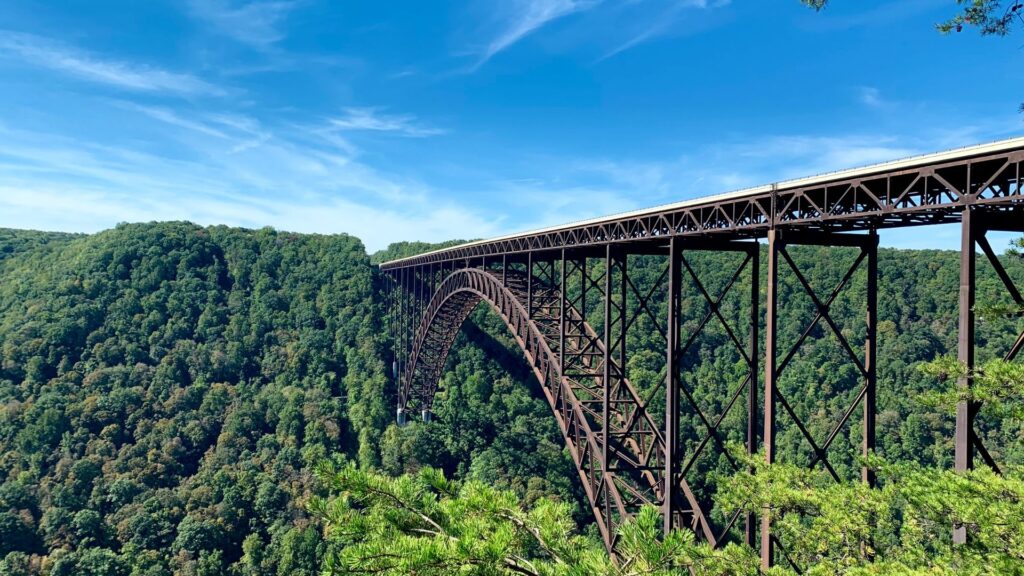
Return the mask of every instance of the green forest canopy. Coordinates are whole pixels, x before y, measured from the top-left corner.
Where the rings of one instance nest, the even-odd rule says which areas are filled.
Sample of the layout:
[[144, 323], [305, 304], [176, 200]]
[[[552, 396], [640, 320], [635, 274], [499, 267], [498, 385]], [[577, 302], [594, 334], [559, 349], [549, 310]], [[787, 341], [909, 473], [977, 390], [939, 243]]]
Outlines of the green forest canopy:
[[[571, 520], [586, 534], [590, 516], [575, 473], [545, 402], [501, 321], [482, 307], [471, 317], [454, 349], [435, 405], [436, 423], [399, 428], [393, 425], [395, 393], [386, 369], [390, 363], [380, 278], [371, 262], [430, 249], [429, 245], [395, 245], [386, 254], [368, 255], [359, 240], [342, 234], [329, 236], [165, 223], [127, 225], [89, 236], [0, 230], [0, 574], [162, 575], [167, 574], [316, 574], [327, 550], [319, 520], [306, 510], [311, 496], [326, 495], [311, 470], [330, 456], [394, 476], [435, 466], [457, 481], [481, 482], [534, 504], [553, 499], [564, 504]], [[918, 399], [937, 384], [915, 366], [955, 349], [957, 257], [953, 252], [881, 250], [878, 452], [891, 461], [950, 467], [952, 415]], [[845, 366], [835, 341], [824, 337], [800, 353], [783, 387], [816, 433], [826, 430], [853, 390], [855, 374]], [[721, 396], [741, 371], [719, 332], [711, 331], [686, 360], [694, 367], [687, 378], [709, 413], [721, 408]], [[1024, 462], [1024, 426], [984, 412], [981, 430], [1000, 463]], [[630, 335], [630, 372], [644, 386], [656, 380], [659, 345], [642, 325]], [[842, 254], [806, 248], [793, 253], [814, 285], [831, 286], [845, 270]], [[863, 281], [860, 276], [836, 305], [837, 319], [859, 339]], [[979, 333], [983, 359], [1006, 345], [1017, 319], [987, 319]], [[797, 314], [781, 331], [792, 341], [810, 305], [798, 297], [794, 278], [786, 278], [782, 288]], [[693, 259], [711, 287], [720, 286], [728, 267], [722, 255]], [[789, 427], [779, 436], [780, 451], [798, 463], [808, 452], [797, 432]], [[658, 262], [642, 258], [630, 263], [640, 283], [658, 277]], [[722, 454], [711, 452], [697, 464], [701, 476], [727, 469]], [[999, 279], [982, 267], [980, 297], [998, 300]], [[703, 301], [693, 292], [682, 303], [687, 323], [703, 314]], [[851, 450], [835, 462], [844, 473], [856, 473]], [[854, 446], [859, 432], [851, 426], [836, 445]], [[738, 419], [724, 426], [730, 440], [742, 437]], [[1024, 265], [1007, 261], [1012, 275], [1024, 280]], [[685, 414], [683, 429], [697, 430], [696, 416]], [[713, 481], [702, 488], [708, 497], [717, 490]], [[729, 314], [742, 315], [742, 304], [733, 304]]]

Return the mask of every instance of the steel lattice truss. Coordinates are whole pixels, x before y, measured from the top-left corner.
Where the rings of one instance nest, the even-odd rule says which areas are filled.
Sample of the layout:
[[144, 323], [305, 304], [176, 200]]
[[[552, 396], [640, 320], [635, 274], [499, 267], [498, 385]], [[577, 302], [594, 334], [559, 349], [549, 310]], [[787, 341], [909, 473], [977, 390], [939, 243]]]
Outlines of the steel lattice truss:
[[669, 207], [505, 238], [467, 244], [387, 263], [381, 267], [386, 269], [538, 251], [654, 239], [669, 236], [705, 236], [722, 233], [729, 237], [763, 237], [770, 228], [793, 227], [826, 231], [845, 231], [957, 222], [965, 206], [1003, 206], [1021, 201], [1024, 154], [1024, 139], [1016, 139], [999, 152], [980, 154], [967, 150], [959, 157], [939, 162], [924, 160], [917, 166], [911, 159], [894, 170], [883, 165], [858, 171], [851, 177], [831, 179], [827, 176], [787, 184], [773, 185], [760, 190], [697, 201], [678, 207]]
[[[699, 486], [698, 459], [713, 453], [738, 466], [725, 448], [723, 422], [742, 418], [748, 453], [764, 450], [769, 463], [777, 458], [775, 439], [780, 427], [795, 427], [810, 453], [810, 464], [841, 480], [834, 463], [836, 441], [859, 419], [860, 454], [874, 450], [875, 428], [878, 229], [955, 222], [962, 224], [959, 358], [974, 367], [976, 249], [990, 262], [1011, 300], [1024, 309], [1024, 298], [985, 237], [991, 230], [1024, 232], [1024, 138], [608, 218], [455, 247], [385, 263], [390, 327], [394, 342], [399, 422], [417, 410], [428, 420], [449, 352], [464, 321], [484, 301], [504, 320], [531, 367], [553, 411], [607, 545], [613, 548], [617, 526], [646, 503], [662, 508], [665, 530], [685, 526], [716, 547], [734, 536], [760, 549], [765, 567], [786, 554], [767, 519], [742, 518], [734, 511], [715, 511]], [[779, 384], [802, 347], [821, 337], [830, 339], [858, 376], [858, 384], [825, 433], [815, 433], [797, 413]], [[690, 349], [712, 326], [724, 336], [727, 347], [746, 368], [745, 377], [732, 383], [714, 411], [703, 408], [683, 376], [695, 369]], [[856, 254], [846, 273], [834, 286], [814, 287], [787, 247], [807, 244]], [[965, 402], [957, 409], [955, 468], [972, 469], [976, 453], [990, 468], [999, 469], [974, 424], [981, 406]], [[630, 378], [627, 335], [640, 331], [664, 344], [664, 367], [656, 383], [639, 386]], [[831, 309], [855, 277], [865, 277], [864, 334], [856, 342]], [[723, 287], [708, 286], [691, 254], [708, 251], [735, 253], [738, 264]], [[814, 309], [809, 322], [779, 298], [779, 276], [789, 276]], [[655, 282], [641, 285], [632, 276], [631, 258], [657, 258], [662, 270]], [[684, 293], [707, 308], [697, 325], [681, 326], [680, 307]], [[778, 324], [800, 321], [806, 324], [795, 342], [780, 343]], [[727, 298], [744, 300], [749, 316], [731, 318], [722, 312]], [[1010, 360], [1022, 356], [1024, 332], [1004, 354]], [[870, 470], [861, 470], [861, 481], [874, 483]], [[680, 430], [682, 421], [695, 422], [695, 429]]]

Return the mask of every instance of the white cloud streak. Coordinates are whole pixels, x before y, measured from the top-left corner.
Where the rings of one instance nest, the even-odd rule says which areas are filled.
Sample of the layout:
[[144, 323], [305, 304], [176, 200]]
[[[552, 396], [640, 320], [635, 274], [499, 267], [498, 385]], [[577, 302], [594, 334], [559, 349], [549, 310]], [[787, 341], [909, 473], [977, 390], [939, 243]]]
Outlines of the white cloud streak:
[[362, 131], [389, 132], [409, 137], [423, 137], [444, 134], [444, 130], [418, 124], [416, 118], [411, 115], [388, 115], [376, 108], [365, 108], [352, 107], [344, 109], [344, 115], [330, 120], [330, 125], [335, 129], [341, 131]]
[[[548, 158], [543, 166], [538, 161], [530, 164], [546, 172], [546, 176], [500, 184], [497, 188], [514, 209], [528, 212], [534, 220], [516, 228], [520, 231], [712, 195], [764, 184], [862, 166], [923, 153], [969, 145], [1004, 135], [983, 125], [965, 125], [965, 130], [955, 133], [927, 131], [911, 137], [865, 133], [859, 134], [819, 135], [801, 134], [746, 137], [736, 136], [718, 144], [692, 148], [674, 159], [645, 161]], [[930, 235], [923, 241], [919, 233], [891, 231], [882, 236], [886, 246], [948, 248], [954, 247], [944, 235]]]
[[[601, 62], [649, 41], [671, 34], [678, 26], [683, 14], [688, 12], [691, 17], [693, 10], [709, 10], [725, 7], [731, 4], [731, 0], [674, 0], [666, 7], [656, 12], [656, 17], [652, 18], [648, 17], [652, 10], [646, 6], [644, 10], [644, 17], [632, 19], [639, 21], [636, 25], [624, 27], [634, 30], [626, 41], [620, 43], [597, 59], [596, 62]], [[620, 21], [615, 24], [621, 28], [625, 25]], [[692, 27], [696, 23], [691, 19], [690, 23]]]
[[270, 133], [262, 129], [259, 122], [253, 119], [236, 115], [220, 114], [200, 114], [193, 118], [185, 118], [168, 108], [162, 107], [140, 105], [129, 102], [117, 102], [118, 105], [128, 110], [133, 110], [170, 125], [208, 136], [214, 137], [231, 143], [229, 153], [238, 153], [261, 145], [271, 138]]
[[508, 48], [548, 23], [571, 14], [588, 10], [600, 4], [602, 0], [518, 0], [506, 15], [500, 32], [483, 49], [475, 67], [481, 66], [498, 53]]
[[560, 31], [562, 37], [553, 43], [565, 49], [586, 46], [596, 47], [603, 53], [594, 61], [597, 63], [651, 40], [679, 33], [693, 33], [707, 27], [710, 21], [707, 17], [697, 17], [698, 13], [710, 14], [712, 10], [730, 5], [732, 0], [514, 0], [497, 9], [498, 25], [480, 49], [475, 51], [476, 62], [463, 72], [474, 72], [497, 54], [505, 50], [554, 21], [573, 15], [580, 15], [573, 24]]
[[[0, 226], [91, 232], [114, 226], [119, 221], [188, 220], [202, 224], [225, 224], [257, 228], [268, 225], [297, 232], [348, 233], [360, 237], [371, 252], [399, 239], [439, 241], [459, 236], [491, 236], [500, 232], [500, 218], [483, 217], [475, 208], [444, 199], [439, 192], [415, 180], [381, 172], [333, 148], [328, 141], [300, 131], [272, 134], [254, 119], [242, 116], [206, 113], [189, 116], [163, 108], [119, 105], [118, 109], [153, 120], [155, 131], [163, 124], [177, 129], [170, 137], [178, 139], [185, 152], [155, 154], [126, 147], [104, 146], [77, 139], [0, 127]], [[245, 147], [255, 134], [262, 134], [265, 141]]]
[[87, 81], [136, 92], [170, 93], [180, 95], [222, 95], [224, 91], [193, 75], [177, 73], [155, 67], [99, 57], [49, 39], [28, 34], [0, 31], [0, 54], [26, 64], [48, 69]]
[[190, 15], [207, 24], [218, 33], [242, 43], [258, 48], [266, 48], [284, 39], [286, 35], [283, 26], [288, 15], [298, 4], [293, 1], [263, 1], [236, 3], [226, 0], [190, 0], [188, 4]]
[[860, 102], [866, 106], [873, 108], [881, 108], [885, 103], [881, 96], [881, 92], [878, 88], [866, 86], [858, 87], [858, 98]]

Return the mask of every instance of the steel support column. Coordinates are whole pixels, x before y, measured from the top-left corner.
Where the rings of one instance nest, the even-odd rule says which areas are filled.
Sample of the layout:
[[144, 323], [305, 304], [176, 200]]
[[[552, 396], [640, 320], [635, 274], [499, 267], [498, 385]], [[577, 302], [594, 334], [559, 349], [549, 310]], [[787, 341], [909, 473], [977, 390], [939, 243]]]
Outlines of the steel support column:
[[[758, 360], [759, 284], [759, 246], [756, 242], [700, 239], [671, 239], [669, 247], [669, 262], [664, 277], [668, 284], [666, 328], [664, 332], [667, 349], [666, 353], [665, 440], [666, 444], [664, 522], [665, 529], [687, 526], [713, 546], [719, 546], [728, 541], [730, 532], [741, 516], [738, 510], [727, 516], [723, 526], [713, 528], [708, 521], [711, 502], [698, 501], [686, 477], [694, 468], [700, 456], [713, 444], [738, 472], [740, 467], [727, 450], [721, 426], [746, 392], [747, 400], [747, 420], [744, 432], [748, 450], [753, 454], [757, 449], [757, 386], [759, 382]], [[717, 415], [706, 413], [690, 387], [684, 385], [681, 375], [684, 359], [708, 326], [715, 322], [719, 324], [748, 368], [745, 380], [736, 384]], [[686, 254], [691, 252], [739, 253], [744, 256], [727, 282], [717, 293], [711, 293]], [[746, 271], [750, 274], [749, 317], [739, 322], [751, 324], [738, 334], [747, 334], [746, 343], [737, 333], [723, 311], [723, 305]], [[684, 271], [695, 292], [707, 305], [707, 311], [696, 327], [690, 329], [685, 339], [680, 336], [680, 310], [684, 285]], [[682, 409], [696, 417], [703, 428], [691, 436], [695, 447], [684, 455], [680, 426]], [[743, 541], [752, 542], [754, 529], [753, 518], [745, 517]], [[645, 312], [650, 314], [650, 308], [639, 292], [637, 296]]]
[[[975, 339], [976, 255], [975, 248], [977, 231], [974, 222], [975, 208], [969, 207], [963, 212], [961, 230], [959, 306], [958, 359], [969, 371], [958, 380], [958, 388], [969, 389], [972, 385], [972, 372], [975, 366]], [[955, 430], [954, 434], [955, 446], [954, 462], [956, 471], [965, 472], [974, 468], [974, 420], [978, 410], [977, 402], [965, 400], [957, 403]], [[966, 543], [966, 527], [956, 524], [953, 529], [953, 540], [956, 545]]]
[[673, 480], [679, 467], [679, 386], [678, 367], [680, 284], [681, 280], [680, 265], [680, 249], [681, 240], [673, 237], [670, 241], [669, 250], [668, 299], [667, 313], [666, 388], [665, 439], [665, 485], [663, 499], [663, 529], [666, 534], [675, 527], [674, 516], [679, 496]]
[[609, 456], [610, 452], [611, 378], [612, 350], [611, 334], [612, 326], [612, 273], [613, 265], [611, 244], [605, 246], [605, 262], [603, 303], [604, 313], [604, 333], [602, 369], [602, 459], [606, 467], [609, 466], [610, 460]]
[[560, 256], [559, 293], [559, 341], [558, 345], [559, 365], [559, 378], [564, 384], [565, 372], [566, 325], [566, 292], [567, 288], [566, 273], [566, 250], [562, 248]]
[[[811, 468], [820, 463], [836, 481], [842, 480], [828, 458], [828, 451], [859, 405], [863, 412], [861, 454], [867, 456], [875, 447], [877, 312], [877, 258], [878, 236], [873, 230], [866, 234], [838, 234], [803, 231], [785, 231], [773, 230], [769, 232], [768, 291], [766, 338], [764, 417], [764, 438], [766, 461], [771, 465], [777, 458], [776, 434], [780, 407], [798, 429], [812, 451]], [[860, 372], [861, 385], [854, 399], [825, 439], [816, 439], [779, 389], [779, 379], [820, 321], [827, 324], [836, 340], [845, 351], [848, 359]], [[859, 254], [827, 298], [822, 299], [808, 281], [786, 248], [790, 245], [805, 245], [853, 248], [859, 249]], [[778, 325], [781, 308], [778, 287], [780, 267], [784, 262], [804, 292], [812, 300], [816, 312], [795, 343], [780, 360], [779, 354]], [[866, 333], [862, 360], [832, 315], [831, 307], [862, 265], [868, 277], [865, 310]], [[765, 570], [776, 561], [776, 549], [782, 545], [772, 531], [769, 510], [764, 511], [761, 529], [761, 563]], [[872, 472], [863, 466], [860, 476], [864, 482], [874, 482]]]
[[[749, 322], [749, 368], [750, 369], [748, 395], [746, 440], [748, 456], [752, 456], [757, 453], [759, 440], [758, 421], [759, 412], [758, 403], [759, 368], [758, 361], [760, 354], [760, 337], [759, 333], [760, 317], [760, 245], [756, 244], [751, 265], [751, 280]], [[754, 513], [748, 513], [745, 519], [745, 543], [751, 547], [755, 547], [756, 529], [756, 519]]]
[[[778, 322], [778, 269], [780, 249], [778, 230], [773, 229], [768, 232], [768, 253], [766, 295], [765, 366], [763, 403], [763, 440], [766, 463], [773, 464], [776, 459], [776, 393], [778, 382], [777, 360], [778, 354], [777, 326]], [[762, 569], [766, 570], [774, 564], [774, 544], [772, 536], [770, 512], [767, 508], [762, 514], [761, 527], [761, 541], [760, 552]]]
[[[999, 212], [976, 206], [967, 206], [963, 213], [961, 223], [958, 360], [966, 369], [966, 373], [958, 379], [957, 386], [967, 391], [973, 386], [973, 374], [976, 368], [976, 319], [977, 251], [979, 247], [1001, 281], [1006, 291], [1017, 307], [1024, 310], [1024, 300], [1019, 289], [1011, 278], [987, 239], [987, 232], [993, 231], [1024, 232], [1024, 214], [1018, 211]], [[957, 473], [975, 469], [975, 454], [980, 455], [984, 462], [997, 473], [1001, 469], [988, 451], [976, 429], [976, 420], [981, 408], [981, 403], [973, 400], [962, 400], [957, 405], [954, 438], [954, 465]], [[1005, 360], [1015, 360], [1024, 346], [1024, 333], [1021, 333], [1003, 356]], [[964, 544], [967, 539], [966, 527], [954, 525], [953, 538], [954, 544]]]
[[533, 253], [531, 250], [527, 255], [526, 281], [527, 285], [526, 290], [526, 303], [527, 317], [532, 319], [533, 313], [533, 281], [534, 277], [533, 268]]
[[[866, 457], [875, 451], [876, 443], [876, 408], [877, 366], [877, 332], [878, 312], [877, 308], [878, 278], [878, 235], [872, 230], [867, 261], [867, 290], [866, 332], [864, 357], [865, 387], [863, 402], [862, 445], [862, 456]], [[861, 480], [871, 486], [875, 485], [875, 473], [865, 463], [861, 471]]]

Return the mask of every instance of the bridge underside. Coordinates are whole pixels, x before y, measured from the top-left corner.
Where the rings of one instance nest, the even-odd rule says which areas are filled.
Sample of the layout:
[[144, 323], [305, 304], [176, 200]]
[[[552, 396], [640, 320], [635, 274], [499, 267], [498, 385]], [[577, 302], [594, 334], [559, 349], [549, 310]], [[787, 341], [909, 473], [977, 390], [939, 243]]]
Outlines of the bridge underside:
[[[735, 199], [457, 247], [381, 266], [390, 282], [390, 320], [395, 343], [400, 422], [417, 412], [428, 419], [447, 356], [462, 323], [482, 301], [490, 305], [509, 327], [547, 398], [573, 459], [606, 544], [614, 548], [616, 527], [645, 504], [661, 508], [665, 530], [686, 527], [714, 546], [737, 539], [759, 549], [765, 566], [786, 555], [767, 517], [758, 519], [713, 507], [714, 488], [708, 474], [742, 467], [726, 444], [741, 444], [750, 455], [761, 450], [770, 463], [779, 457], [775, 441], [780, 431], [795, 430], [806, 451], [797, 459], [840, 480], [874, 481], [870, 470], [850, 468], [854, 456], [874, 450], [877, 361], [878, 228], [956, 221], [962, 225], [959, 358], [970, 367], [974, 365], [975, 293], [978, 250], [993, 267], [1012, 301], [1024, 308], [1024, 299], [987, 240], [988, 231], [1024, 232], [1023, 150], [1014, 150], [908, 168]], [[794, 360], [810, 342], [827, 342], [855, 377], [855, 386], [835, 392], [842, 405], [827, 427], [809, 425], [783, 387]], [[964, 401], [956, 416], [956, 469], [968, 470], [979, 460], [999, 470], [974, 425], [981, 406]], [[815, 246], [845, 264], [843, 276], [821, 287], [789, 249], [793, 245]], [[863, 312], [854, 323], [845, 326], [832, 308], [840, 301]], [[729, 253], [730, 270], [710, 269], [701, 253]], [[781, 342], [779, 326], [803, 325], [795, 341]], [[715, 358], [702, 358], [696, 351], [707, 338], [714, 342]], [[793, 294], [779, 295], [780, 277], [797, 287], [802, 306]], [[1004, 357], [1015, 359], [1024, 347], [1021, 333]], [[707, 361], [733, 368], [708, 378]], [[685, 305], [688, 319], [699, 305], [698, 322], [682, 320]], [[953, 536], [964, 539], [962, 527]]]

